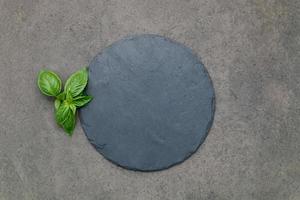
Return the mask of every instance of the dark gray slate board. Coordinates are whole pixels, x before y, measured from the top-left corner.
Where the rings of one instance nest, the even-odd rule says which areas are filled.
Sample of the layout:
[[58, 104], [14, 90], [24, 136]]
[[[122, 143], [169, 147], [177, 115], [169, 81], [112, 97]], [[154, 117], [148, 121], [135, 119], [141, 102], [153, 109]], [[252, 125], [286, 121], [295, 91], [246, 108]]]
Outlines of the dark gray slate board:
[[94, 97], [93, 101], [80, 110], [80, 118], [83, 129], [90, 143], [106, 158], [116, 164], [131, 170], [148, 171], [154, 171], [168, 168], [183, 161], [193, 154], [204, 140], [213, 122], [215, 104], [214, 99], [214, 90], [207, 71], [199, 59], [193, 54], [191, 50], [180, 44], [164, 37], [149, 34], [129, 37], [114, 43], [93, 59], [89, 66], [89, 82], [86, 92]]

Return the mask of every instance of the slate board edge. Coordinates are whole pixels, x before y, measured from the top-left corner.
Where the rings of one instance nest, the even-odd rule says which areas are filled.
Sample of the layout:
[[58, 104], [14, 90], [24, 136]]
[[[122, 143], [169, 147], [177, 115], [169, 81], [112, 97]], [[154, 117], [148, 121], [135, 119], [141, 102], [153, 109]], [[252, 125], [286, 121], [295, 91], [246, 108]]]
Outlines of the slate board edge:
[[[101, 151], [97, 150], [102, 148], [98, 147], [94, 142], [94, 141], [89, 139], [84, 127], [84, 123], [81, 117], [80, 110], [79, 111], [79, 115], [80, 123], [84, 133], [85, 134], [87, 139], [97, 152], [101, 154], [104, 158], [112, 163], [117, 166], [124, 169], [141, 172], [155, 172], [165, 170], [184, 162], [184, 161], [188, 159], [198, 150], [205, 140], [213, 125], [216, 107], [216, 99], [214, 86], [211, 78], [205, 66], [202, 62], [201, 58], [190, 48], [186, 46], [183, 44], [171, 39], [160, 35], [154, 34], [133, 34], [135, 35], [130, 35], [123, 38], [114, 42], [103, 49], [109, 48], [119, 43], [127, 40], [131, 40], [137, 37], [158, 37], [176, 44], [188, 50], [192, 55], [196, 57], [203, 66], [203, 68], [209, 80], [213, 90], [212, 101], [211, 99], [212, 111], [212, 115], [210, 120], [208, 124], [207, 125], [207, 130], [205, 135], [201, 140], [195, 150], [190, 152], [181, 160], [177, 162], [171, 164], [165, 167], [151, 170], [146, 170], [130, 167], [131, 166], [122, 165], [106, 157]], [[100, 55], [104, 52], [100, 51], [90, 62], [91, 64]]]

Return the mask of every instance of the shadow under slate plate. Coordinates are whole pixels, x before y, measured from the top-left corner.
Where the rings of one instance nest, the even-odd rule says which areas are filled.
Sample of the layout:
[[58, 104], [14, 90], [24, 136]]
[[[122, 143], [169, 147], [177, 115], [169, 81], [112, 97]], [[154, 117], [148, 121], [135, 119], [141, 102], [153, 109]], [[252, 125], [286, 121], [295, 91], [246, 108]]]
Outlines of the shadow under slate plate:
[[80, 118], [83, 129], [88, 139], [98, 152], [114, 163], [127, 169], [143, 171], [153, 171], [165, 169], [183, 161], [196, 151], [204, 140], [212, 124], [215, 106], [213, 86], [206, 69], [198, 58], [193, 54], [191, 50], [180, 44], [163, 37], [155, 35], [140, 35], [126, 38], [116, 42], [107, 48], [93, 59], [89, 66], [89, 81], [86, 93], [94, 97], [93, 101], [80, 110]]

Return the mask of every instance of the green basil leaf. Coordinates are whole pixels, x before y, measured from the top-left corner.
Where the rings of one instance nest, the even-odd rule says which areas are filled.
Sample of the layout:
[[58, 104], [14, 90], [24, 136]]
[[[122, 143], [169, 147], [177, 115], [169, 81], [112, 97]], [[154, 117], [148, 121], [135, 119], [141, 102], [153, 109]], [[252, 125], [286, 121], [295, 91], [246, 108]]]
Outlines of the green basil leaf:
[[57, 122], [59, 125], [63, 125], [69, 115], [72, 114], [72, 111], [69, 105], [66, 101], [65, 101], [61, 103], [59, 107], [55, 113], [55, 117]]
[[71, 96], [74, 97], [78, 96], [84, 89], [86, 87], [88, 80], [88, 73], [87, 68], [84, 68], [80, 70], [71, 75], [66, 82], [65, 87], [65, 91], [69, 91]]
[[[65, 101], [61, 103], [55, 114], [56, 120], [59, 125], [63, 127], [67, 134], [71, 136], [75, 127], [76, 119], [76, 114], [75, 116], [76, 110], [76, 108], [74, 105], [70, 104], [66, 101]], [[75, 107], [75, 111], [74, 108], [74, 106]]]
[[55, 99], [54, 106], [55, 106], [55, 110], [59, 110], [58, 109], [61, 104], [61, 100], [57, 99]]
[[62, 85], [61, 80], [57, 74], [52, 71], [48, 70], [42, 70], [39, 72], [38, 79], [38, 86], [41, 92], [46, 95], [49, 96], [55, 96], [59, 94], [61, 90]]
[[64, 129], [69, 136], [72, 136], [75, 126], [76, 122], [76, 116], [73, 112], [69, 112], [69, 113], [66, 118], [62, 126], [63, 126]]
[[75, 105], [77, 107], [81, 107], [85, 105], [90, 102], [93, 98], [92, 96], [80, 96], [73, 99], [74, 106]]

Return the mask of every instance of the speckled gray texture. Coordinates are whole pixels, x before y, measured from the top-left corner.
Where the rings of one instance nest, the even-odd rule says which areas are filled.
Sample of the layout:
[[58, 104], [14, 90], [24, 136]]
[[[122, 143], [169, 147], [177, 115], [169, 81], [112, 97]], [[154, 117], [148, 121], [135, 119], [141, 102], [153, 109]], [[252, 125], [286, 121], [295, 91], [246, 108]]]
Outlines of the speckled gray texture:
[[[294, 0], [71, 0], [0, 0], [0, 200], [24, 199], [29, 200], [197, 200], [299, 200], [300, 194], [299, 184], [300, 180], [300, 56], [300, 0]], [[74, 71], [89, 63], [97, 53], [112, 43], [129, 34], [152, 33], [162, 35], [184, 44], [189, 47], [199, 56], [206, 67], [214, 84], [217, 102], [214, 123], [205, 141], [197, 152], [184, 162], [167, 170], [151, 173], [132, 172], [113, 165], [92, 148], [78, 122], [72, 138], [65, 136], [63, 130], [56, 126], [53, 116], [53, 102], [38, 92], [35, 78], [40, 68], [46, 67], [56, 71], [65, 79]]]
[[89, 82], [86, 92], [93, 97], [93, 101], [80, 110], [80, 117], [83, 129], [92, 145], [106, 158], [116, 164], [128, 169], [142, 171], [155, 171], [165, 169], [182, 162], [193, 154], [204, 140], [212, 124], [215, 107], [215, 99], [213, 86], [208, 74], [202, 63], [190, 49], [176, 42], [161, 36], [149, 34], [129, 36], [112, 44], [95, 57], [89, 66]]

